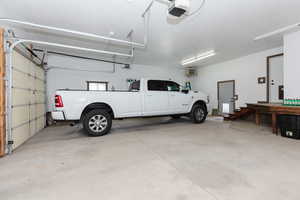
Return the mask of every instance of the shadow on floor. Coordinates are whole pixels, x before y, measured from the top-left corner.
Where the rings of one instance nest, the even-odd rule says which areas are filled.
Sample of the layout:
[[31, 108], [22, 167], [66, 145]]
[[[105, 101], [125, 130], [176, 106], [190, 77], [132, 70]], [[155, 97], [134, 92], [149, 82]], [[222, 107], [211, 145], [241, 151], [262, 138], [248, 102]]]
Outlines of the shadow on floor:
[[[151, 131], [159, 129], [163, 127], [176, 126], [180, 126], [183, 124], [188, 124], [193, 122], [188, 118], [172, 119], [165, 117], [161, 118], [148, 118], [136, 119], [114, 120], [113, 125], [111, 131], [107, 136], [117, 134], [129, 132], [142, 131]], [[59, 141], [74, 140], [86, 138], [90, 138], [83, 129], [81, 124], [72, 127], [65, 123], [59, 123], [49, 127], [45, 129], [33, 137], [25, 143], [35, 143], [48, 142]], [[64, 129], [61, 128], [64, 127]]]

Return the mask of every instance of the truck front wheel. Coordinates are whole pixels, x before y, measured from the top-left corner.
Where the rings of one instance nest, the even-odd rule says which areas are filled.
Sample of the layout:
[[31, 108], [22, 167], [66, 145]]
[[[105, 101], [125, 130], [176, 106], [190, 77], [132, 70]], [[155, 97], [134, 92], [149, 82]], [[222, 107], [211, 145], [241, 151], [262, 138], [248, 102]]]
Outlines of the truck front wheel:
[[112, 118], [111, 116], [106, 110], [102, 109], [96, 109], [91, 111], [86, 114], [83, 120], [83, 126], [88, 135], [93, 136], [101, 136], [105, 135], [111, 130], [112, 122]]
[[206, 120], [207, 114], [207, 112], [204, 106], [200, 104], [195, 104], [197, 105], [194, 105], [190, 114], [190, 116], [194, 123], [202, 123]]

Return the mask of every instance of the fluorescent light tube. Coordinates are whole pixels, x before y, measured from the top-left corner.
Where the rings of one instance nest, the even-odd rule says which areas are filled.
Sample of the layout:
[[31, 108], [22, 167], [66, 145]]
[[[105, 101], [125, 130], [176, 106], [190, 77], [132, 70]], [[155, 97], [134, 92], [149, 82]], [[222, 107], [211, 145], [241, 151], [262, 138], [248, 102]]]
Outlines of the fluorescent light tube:
[[273, 31], [269, 33], [264, 34], [253, 39], [255, 40], [255, 41], [264, 39], [272, 36], [277, 35], [281, 33], [283, 33], [295, 28], [300, 27], [300, 23], [296, 24], [294, 24], [280, 29]]
[[188, 65], [205, 59], [216, 55], [216, 52], [213, 50], [206, 52], [198, 55], [196, 56], [182, 61], [182, 65]]

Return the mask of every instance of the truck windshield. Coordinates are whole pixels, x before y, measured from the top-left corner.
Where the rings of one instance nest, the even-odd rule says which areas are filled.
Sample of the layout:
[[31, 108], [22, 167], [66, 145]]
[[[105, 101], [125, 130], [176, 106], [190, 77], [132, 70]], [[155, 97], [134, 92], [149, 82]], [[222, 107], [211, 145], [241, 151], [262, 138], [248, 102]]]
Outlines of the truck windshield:
[[132, 83], [131, 84], [129, 88], [129, 91], [140, 91], [140, 81], [136, 81]]

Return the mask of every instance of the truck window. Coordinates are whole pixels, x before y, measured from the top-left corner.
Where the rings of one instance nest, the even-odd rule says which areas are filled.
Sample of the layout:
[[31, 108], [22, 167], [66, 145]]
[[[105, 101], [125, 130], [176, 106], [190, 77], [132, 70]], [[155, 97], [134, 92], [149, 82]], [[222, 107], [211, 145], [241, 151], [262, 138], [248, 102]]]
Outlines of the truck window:
[[180, 85], [172, 81], [168, 81], [166, 82], [166, 86], [169, 92], [170, 91], [174, 91], [179, 92], [180, 90]]
[[129, 90], [130, 91], [139, 91], [140, 89], [140, 81], [136, 81], [132, 83], [131, 84]]
[[148, 90], [151, 91], [168, 91], [165, 83], [167, 81], [155, 80], [149, 80], [148, 83]]

